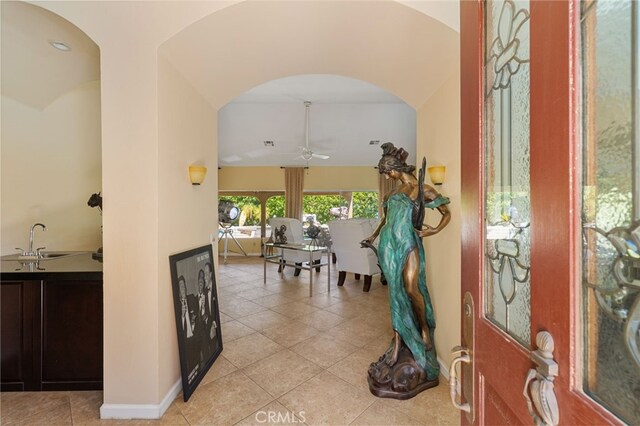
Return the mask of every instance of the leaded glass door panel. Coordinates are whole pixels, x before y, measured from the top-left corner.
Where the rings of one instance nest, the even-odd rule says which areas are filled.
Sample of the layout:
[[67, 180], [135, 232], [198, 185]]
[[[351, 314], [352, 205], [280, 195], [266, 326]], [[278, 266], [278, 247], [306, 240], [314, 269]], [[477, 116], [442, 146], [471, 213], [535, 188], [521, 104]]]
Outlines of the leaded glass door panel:
[[[462, 396], [473, 406], [472, 414], [461, 416], [463, 424], [530, 424], [534, 422], [568, 424], [617, 424], [621, 420], [582, 385], [587, 378], [584, 329], [589, 323], [582, 314], [583, 203], [582, 163], [583, 121], [582, 75], [581, 6], [580, 1], [494, 0], [495, 1], [461, 1], [461, 95], [462, 191], [462, 295], [473, 298], [473, 339], [467, 340], [468, 330], [463, 328], [463, 339], [473, 360], [473, 392]], [[635, 272], [628, 272], [632, 261], [619, 271], [629, 281]], [[628, 162], [637, 157], [630, 153], [621, 156]], [[552, 393], [534, 394], [544, 386]], [[626, 169], [621, 160], [613, 168]]]

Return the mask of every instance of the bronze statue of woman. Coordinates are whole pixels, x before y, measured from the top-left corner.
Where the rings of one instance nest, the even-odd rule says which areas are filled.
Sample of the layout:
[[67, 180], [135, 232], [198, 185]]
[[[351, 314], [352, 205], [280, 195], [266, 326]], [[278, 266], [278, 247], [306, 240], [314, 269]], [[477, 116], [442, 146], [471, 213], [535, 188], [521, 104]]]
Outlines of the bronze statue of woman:
[[[401, 399], [408, 399], [429, 388], [438, 385], [439, 367], [434, 343], [435, 317], [426, 285], [425, 258], [422, 239], [440, 232], [450, 222], [449, 201], [430, 186], [423, 183], [425, 160], [418, 178], [413, 174], [415, 167], [406, 164], [407, 151], [385, 142], [382, 146], [383, 154], [378, 164], [379, 173], [387, 178], [399, 181], [400, 185], [384, 198], [384, 216], [373, 234], [361, 243], [368, 247], [379, 235], [378, 253], [379, 263], [388, 283], [391, 318], [394, 336], [389, 348], [378, 360], [370, 365], [368, 379], [371, 392], [377, 396]], [[442, 215], [439, 223], [435, 228], [423, 223], [425, 208], [437, 209]]]

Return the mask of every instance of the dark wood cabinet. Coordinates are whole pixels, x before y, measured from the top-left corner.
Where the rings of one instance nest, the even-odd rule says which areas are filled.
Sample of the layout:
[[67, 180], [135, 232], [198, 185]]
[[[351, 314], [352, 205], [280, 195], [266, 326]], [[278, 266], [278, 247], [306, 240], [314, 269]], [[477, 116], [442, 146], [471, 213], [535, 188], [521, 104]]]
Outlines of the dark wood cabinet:
[[1, 391], [22, 391], [35, 389], [36, 385], [34, 366], [36, 362], [34, 343], [39, 332], [38, 327], [40, 322], [38, 316], [40, 297], [40, 282], [12, 281], [2, 282], [0, 289], [0, 352], [1, 356], [0, 373]]
[[93, 390], [102, 389], [103, 363], [103, 305], [102, 280], [47, 279], [36, 281], [2, 281], [0, 287], [1, 361], [0, 370], [2, 391]]

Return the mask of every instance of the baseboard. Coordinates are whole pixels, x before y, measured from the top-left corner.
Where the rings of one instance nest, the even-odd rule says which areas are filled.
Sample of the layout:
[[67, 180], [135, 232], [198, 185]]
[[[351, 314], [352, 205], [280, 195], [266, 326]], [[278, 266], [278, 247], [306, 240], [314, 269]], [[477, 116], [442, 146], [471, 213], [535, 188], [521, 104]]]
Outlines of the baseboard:
[[440, 373], [449, 383], [449, 368], [443, 361], [439, 356], [437, 359], [440, 366]]
[[175, 399], [182, 389], [182, 382], [180, 378], [169, 390], [161, 402], [157, 405], [151, 404], [103, 404], [100, 408], [100, 419], [160, 419]]

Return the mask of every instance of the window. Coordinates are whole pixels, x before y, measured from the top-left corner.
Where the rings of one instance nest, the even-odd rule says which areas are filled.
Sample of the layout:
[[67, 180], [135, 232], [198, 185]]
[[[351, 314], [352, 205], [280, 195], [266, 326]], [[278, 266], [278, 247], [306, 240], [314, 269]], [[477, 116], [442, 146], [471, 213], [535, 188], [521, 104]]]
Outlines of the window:
[[348, 205], [347, 201], [343, 196], [336, 194], [324, 194], [320, 195], [310, 194], [305, 194], [303, 197], [303, 219], [305, 222], [309, 214], [315, 216], [315, 220], [321, 224], [326, 224], [335, 218], [331, 214], [331, 208], [337, 208], [344, 207], [348, 209]]
[[353, 192], [353, 218], [378, 218], [378, 193], [375, 191], [369, 191], [367, 192]]
[[234, 231], [234, 236], [237, 238], [245, 238], [260, 237], [261, 219], [261, 203], [258, 197], [252, 196], [241, 196], [223, 195], [219, 197], [219, 202], [225, 200], [234, 204], [239, 210], [239, 217], [233, 222], [231, 227]]
[[267, 220], [272, 217], [284, 217], [285, 207], [285, 199], [284, 195], [275, 195], [277, 196], [272, 196], [267, 199], [266, 204], [266, 216]]

